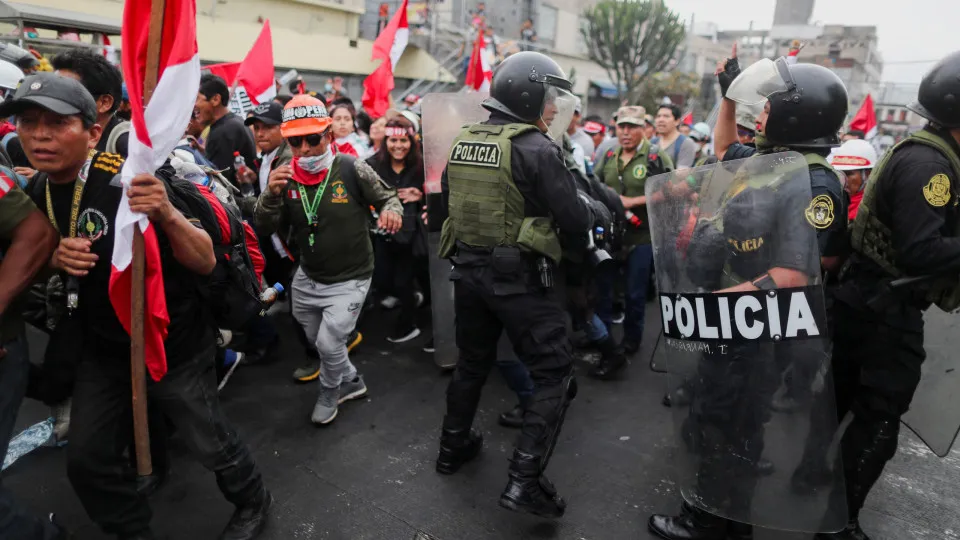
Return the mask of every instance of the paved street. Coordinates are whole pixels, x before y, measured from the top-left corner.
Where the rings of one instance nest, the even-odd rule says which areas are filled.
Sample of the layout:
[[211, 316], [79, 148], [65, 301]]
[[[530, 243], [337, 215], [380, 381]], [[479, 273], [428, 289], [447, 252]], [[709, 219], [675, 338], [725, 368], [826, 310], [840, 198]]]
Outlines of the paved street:
[[[501, 510], [495, 502], [506, 481], [507, 460], [515, 433], [496, 425], [496, 414], [513, 406], [514, 400], [497, 373], [492, 372], [476, 423], [487, 439], [481, 457], [452, 478], [438, 475], [433, 471], [447, 379], [419, 349], [426, 337], [396, 347], [383, 340], [391, 315], [374, 315], [366, 322], [365, 340], [352, 356], [371, 390], [368, 399], [344, 405], [333, 426], [316, 429], [308, 420], [318, 389], [313, 385], [297, 385], [288, 377], [303, 355], [284, 323], [284, 344], [279, 362], [264, 367], [241, 366], [222, 395], [227, 414], [253, 449], [277, 502], [265, 540], [317, 539], [450, 540], [510, 539], [619, 540], [652, 538], [646, 531], [646, 519], [651, 512], [673, 511], [679, 506], [670, 463], [673, 430], [669, 411], [660, 404], [666, 376], [651, 372], [644, 361], [654, 340], [650, 339], [620, 381], [601, 383], [581, 376], [579, 397], [571, 409], [549, 473], [569, 504], [566, 516], [554, 523]], [[874, 540], [960, 539], [960, 453], [939, 461], [907, 432], [901, 437], [901, 450], [868, 504], [862, 523]], [[159, 538], [183, 540], [215, 539], [233, 509], [218, 492], [213, 476], [185, 455], [181, 443], [173, 441], [174, 476], [154, 498], [154, 528]], [[88, 519], [65, 477], [64, 449], [43, 448], [17, 462], [4, 476], [4, 484], [38, 513], [52, 511], [83, 540], [107, 539]], [[34, 403], [25, 404], [19, 423], [22, 427], [46, 417], [46, 410]], [[809, 536], [763, 531], [757, 538], [800, 540]]]

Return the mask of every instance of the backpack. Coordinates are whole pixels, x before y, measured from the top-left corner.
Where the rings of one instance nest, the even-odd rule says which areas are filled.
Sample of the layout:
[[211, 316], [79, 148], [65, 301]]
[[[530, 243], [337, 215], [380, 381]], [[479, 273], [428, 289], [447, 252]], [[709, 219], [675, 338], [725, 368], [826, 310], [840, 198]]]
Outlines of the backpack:
[[118, 140], [122, 135], [130, 132], [132, 124], [128, 121], [124, 121], [117, 124], [111, 132], [108, 137], [106, 144], [105, 152], [114, 154], [118, 154], [117, 147]]
[[211, 236], [217, 263], [205, 286], [201, 287], [201, 293], [207, 301], [218, 327], [241, 332], [264, 308], [260, 298], [260, 279], [265, 263], [255, 235], [250, 225], [243, 220], [237, 207], [228, 203], [224, 203], [207, 187], [173, 176], [168, 183], [170, 189], [167, 193], [175, 207], [188, 209], [190, 214], [198, 219], [202, 228]]
[[[675, 168], [677, 165], [677, 161], [682, 145], [686, 141], [687, 136], [681, 133], [674, 142], [673, 153], [672, 157]], [[660, 137], [654, 137], [649, 141], [653, 144], [659, 144]]]

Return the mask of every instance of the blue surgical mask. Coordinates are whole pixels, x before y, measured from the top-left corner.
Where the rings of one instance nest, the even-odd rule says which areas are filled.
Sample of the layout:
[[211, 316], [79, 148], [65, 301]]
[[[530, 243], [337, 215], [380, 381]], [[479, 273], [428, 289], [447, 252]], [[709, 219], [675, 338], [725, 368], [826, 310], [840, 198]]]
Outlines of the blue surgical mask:
[[324, 86], [325, 93], [326, 92], [331, 92], [333, 91], [333, 87], [332, 84], [328, 83], [327, 82]]

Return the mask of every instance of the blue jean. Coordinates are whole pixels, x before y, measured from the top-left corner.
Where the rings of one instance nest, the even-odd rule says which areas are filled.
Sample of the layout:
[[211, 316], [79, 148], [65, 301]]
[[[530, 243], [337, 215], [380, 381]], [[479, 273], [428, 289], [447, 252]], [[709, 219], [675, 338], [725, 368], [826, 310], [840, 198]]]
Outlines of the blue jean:
[[[2, 344], [7, 354], [0, 360], [0, 460], [5, 456], [17, 416], [27, 385], [29, 361], [25, 338], [22, 334], [16, 340]], [[47, 520], [36, 517], [26, 513], [25, 509], [18, 505], [10, 492], [0, 485], [0, 539], [44, 540], [57, 538], [59, 532], [56, 527]]]
[[650, 244], [635, 246], [628, 256], [625, 265], [617, 264], [609, 264], [601, 271], [596, 280], [598, 294], [596, 312], [608, 329], [612, 328], [612, 314], [614, 283], [619, 277], [619, 272], [621, 265], [626, 283], [625, 294], [626, 304], [624, 326], [624, 340], [642, 341], [645, 317], [645, 307], [653, 259], [652, 248]]
[[533, 394], [534, 388], [534, 383], [526, 366], [519, 360], [515, 358], [509, 358], [505, 359], [498, 359], [496, 362], [497, 366], [510, 389], [516, 393], [521, 405], [525, 405]]

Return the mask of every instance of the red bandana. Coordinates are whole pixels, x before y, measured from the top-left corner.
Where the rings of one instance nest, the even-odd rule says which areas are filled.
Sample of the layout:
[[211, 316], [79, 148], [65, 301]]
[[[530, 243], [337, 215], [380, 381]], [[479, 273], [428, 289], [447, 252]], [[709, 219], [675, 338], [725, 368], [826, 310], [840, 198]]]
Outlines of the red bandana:
[[298, 159], [294, 158], [292, 162], [293, 176], [293, 180], [298, 183], [308, 186], [312, 186], [320, 184], [327, 176], [329, 169], [325, 169], [315, 174], [310, 173], [302, 169], [298, 164]]

